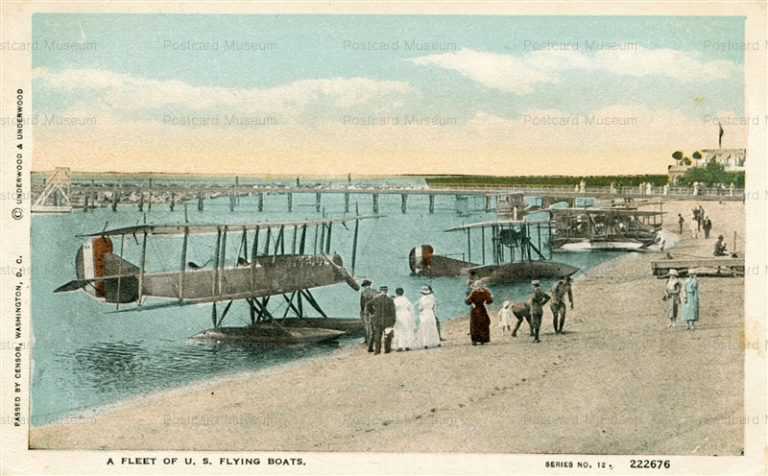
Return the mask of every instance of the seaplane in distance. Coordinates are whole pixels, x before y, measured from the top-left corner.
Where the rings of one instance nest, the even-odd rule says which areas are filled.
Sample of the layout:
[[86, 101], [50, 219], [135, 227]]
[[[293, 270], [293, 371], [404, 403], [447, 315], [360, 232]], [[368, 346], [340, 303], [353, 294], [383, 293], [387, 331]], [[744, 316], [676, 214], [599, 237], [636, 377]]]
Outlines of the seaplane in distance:
[[645, 251], [660, 241], [664, 211], [640, 210], [633, 208], [550, 208], [545, 211], [550, 213], [553, 226], [552, 247], [557, 251], [573, 252], [586, 251]]
[[[551, 260], [550, 239], [551, 235], [549, 222], [500, 218], [496, 220], [460, 225], [444, 231], [451, 232], [463, 232], [466, 236], [466, 253], [461, 253], [461, 259], [436, 254], [432, 245], [426, 244], [411, 249], [409, 253], [409, 264], [412, 274], [429, 277], [451, 277], [466, 276], [470, 282], [479, 281], [491, 285], [529, 281], [535, 279], [554, 279], [572, 275], [579, 269], [568, 264]], [[475, 245], [475, 256], [480, 258], [479, 262], [473, 262], [473, 241]]]
[[[329, 318], [313, 295], [310, 289], [344, 283], [356, 290], [360, 288], [354, 276], [360, 221], [380, 216], [356, 216], [350, 217], [291, 222], [267, 222], [244, 224], [146, 224], [110, 229], [77, 236], [85, 240], [75, 255], [75, 279], [57, 288], [54, 292], [81, 291], [102, 302], [115, 305], [115, 312], [154, 310], [166, 307], [211, 303], [212, 328], [192, 337], [201, 339], [240, 340], [257, 343], [283, 344], [308, 343], [331, 340], [345, 334], [358, 335], [364, 331], [359, 319]], [[177, 270], [147, 271], [147, 246], [150, 239], [179, 239]], [[347, 229], [347, 222], [355, 222], [351, 256], [351, 272], [346, 269], [341, 255], [331, 252], [332, 235], [340, 227]], [[250, 313], [251, 325], [246, 327], [223, 327], [222, 323], [234, 301], [245, 301]], [[213, 254], [205, 264], [197, 264], [187, 260], [192, 237], [213, 243]], [[124, 258], [126, 246], [139, 246], [138, 264]], [[227, 241], [234, 235], [239, 244], [236, 256], [227, 257]], [[276, 297], [286, 307], [281, 317], [270, 307], [270, 300]], [[307, 312], [311, 307], [322, 317], [308, 320]], [[147, 298], [158, 298], [161, 302], [144, 304]]]

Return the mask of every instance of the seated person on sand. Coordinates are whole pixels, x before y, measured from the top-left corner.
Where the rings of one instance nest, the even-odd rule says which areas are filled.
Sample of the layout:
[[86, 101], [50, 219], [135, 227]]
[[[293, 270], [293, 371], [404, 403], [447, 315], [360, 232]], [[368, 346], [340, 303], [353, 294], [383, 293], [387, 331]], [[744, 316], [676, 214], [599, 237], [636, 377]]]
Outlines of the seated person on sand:
[[727, 256], [727, 251], [726, 246], [723, 235], [719, 235], [717, 241], [715, 242], [713, 255], [716, 256]]

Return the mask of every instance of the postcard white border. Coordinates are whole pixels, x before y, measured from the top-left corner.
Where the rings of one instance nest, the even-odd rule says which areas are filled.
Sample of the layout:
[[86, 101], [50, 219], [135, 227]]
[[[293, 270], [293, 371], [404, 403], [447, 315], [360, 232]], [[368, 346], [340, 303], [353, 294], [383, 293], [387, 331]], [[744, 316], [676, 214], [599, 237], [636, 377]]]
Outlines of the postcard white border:
[[[21, 354], [27, 379], [30, 371], [29, 258], [30, 203], [28, 198], [20, 205], [14, 203], [16, 162], [11, 150], [16, 140], [14, 127], [4, 127], [0, 136], [0, 194], [3, 205], [0, 209], [0, 234], [3, 244], [1, 265], [5, 270], [0, 281], [0, 311], [4, 324], [0, 328], [0, 376], [4, 381], [0, 389], [0, 448], [0, 475], [44, 474], [349, 474], [636, 474], [643, 472], [658, 474], [763, 474], [766, 470], [766, 309], [766, 232], [768, 189], [766, 177], [766, 129], [763, 125], [750, 129], [748, 139], [746, 252], [747, 266], [760, 271], [747, 277], [745, 302], [746, 342], [757, 343], [748, 347], [745, 354], [745, 417], [757, 417], [757, 421], [745, 425], [745, 457], [661, 456], [672, 461], [670, 470], [629, 470], [629, 456], [566, 455], [568, 460], [604, 461], [615, 466], [613, 471], [598, 471], [545, 469], [543, 460], [557, 458], [553, 455], [465, 454], [301, 453], [308, 466], [288, 468], [268, 467], [197, 467], [194, 472], [185, 466], [159, 465], [146, 467], [106, 466], [106, 459], [140, 455], [180, 458], [191, 453], [174, 451], [95, 451], [27, 450], [28, 427], [13, 427], [12, 401], [16, 395], [25, 401], [24, 408], [28, 411], [28, 385], [16, 394], [12, 383], [15, 343], [25, 342]], [[746, 16], [746, 42], [759, 42], [764, 47], [745, 51], [746, 111], [747, 116], [766, 117], [766, 3], [726, 1], [716, 2], [427, 2], [258, 2], [183, 1], [167, 4], [146, 1], [127, 2], [79, 1], [65, 3], [47, 2], [0, 1], [0, 41], [31, 41], [31, 15], [35, 13], [208, 13], [397, 14], [582, 15]], [[8, 117], [15, 109], [15, 90], [30, 92], [30, 55], [0, 50], [0, 117]], [[23, 281], [23, 337], [17, 340], [13, 334], [15, 284]], [[32, 130], [28, 129], [24, 138], [23, 188], [28, 191], [33, 141]], [[11, 219], [11, 213], [17, 207], [24, 213], [20, 220]], [[219, 457], [223, 452], [194, 452], [199, 456]], [[18, 267], [25, 269], [22, 279], [8, 271]], [[249, 456], [269, 457], [270, 453], [258, 451]], [[27, 104], [31, 96], [25, 92]]]

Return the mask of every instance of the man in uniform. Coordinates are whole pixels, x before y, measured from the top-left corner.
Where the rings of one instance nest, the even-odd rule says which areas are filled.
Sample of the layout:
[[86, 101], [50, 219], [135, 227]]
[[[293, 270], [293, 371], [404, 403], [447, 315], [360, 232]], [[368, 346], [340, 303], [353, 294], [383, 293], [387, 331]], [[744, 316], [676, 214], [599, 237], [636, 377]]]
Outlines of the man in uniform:
[[[366, 278], [361, 284], [360, 301], [360, 317], [363, 323], [365, 332], [365, 343], [368, 344], [371, 342], [371, 318], [366, 309], [369, 302], [375, 297], [377, 293], [372, 287], [372, 282]], [[369, 351], [372, 351], [370, 345], [369, 346]]]
[[573, 308], [573, 302], [570, 277], [561, 277], [558, 281], [552, 288], [550, 305], [553, 317], [553, 327], [556, 335], [563, 332], [564, 324], [566, 316], [566, 308], [565, 297], [567, 296], [572, 310]]
[[531, 324], [534, 338], [533, 342], [538, 343], [540, 342], [539, 336], [543, 312], [543, 306], [550, 300], [550, 296], [543, 292], [540, 287], [540, 283], [537, 279], [532, 282], [533, 289], [533, 293], [529, 301], [531, 317]]
[[[366, 306], [366, 310], [371, 317], [372, 338], [368, 342], [368, 351], [377, 354], [381, 354], [382, 341], [385, 329], [394, 327], [396, 320], [396, 308], [393, 299], [388, 296], [388, 286], [380, 286], [379, 292]], [[384, 341], [384, 349], [385, 353], [389, 353], [391, 349], [391, 340], [394, 334], [390, 331]]]

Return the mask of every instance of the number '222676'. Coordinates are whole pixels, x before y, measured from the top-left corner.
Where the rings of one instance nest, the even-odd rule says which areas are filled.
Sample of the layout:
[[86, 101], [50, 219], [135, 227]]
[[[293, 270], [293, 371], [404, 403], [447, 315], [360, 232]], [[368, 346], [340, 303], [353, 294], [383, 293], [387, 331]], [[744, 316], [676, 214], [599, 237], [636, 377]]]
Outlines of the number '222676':
[[638, 459], [630, 459], [630, 468], [639, 469], [668, 469], [672, 466], [670, 460], [660, 460]]

